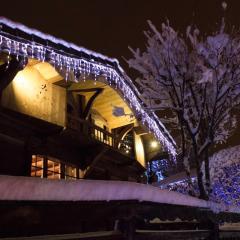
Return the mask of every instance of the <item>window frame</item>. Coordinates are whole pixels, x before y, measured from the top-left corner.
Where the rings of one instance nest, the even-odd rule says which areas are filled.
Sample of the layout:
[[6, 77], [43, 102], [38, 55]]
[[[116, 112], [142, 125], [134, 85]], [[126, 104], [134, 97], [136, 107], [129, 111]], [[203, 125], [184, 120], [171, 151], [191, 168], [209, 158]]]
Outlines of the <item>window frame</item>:
[[[50, 156], [38, 154], [32, 154], [31, 163], [31, 169], [30, 176], [33, 177], [37, 177], [51, 179], [58, 179], [73, 180], [82, 179], [80, 172], [81, 171], [82, 171], [77, 165], [69, 163], [67, 163], [58, 159], [54, 158]], [[34, 165], [36, 165], [36, 162], [33, 161], [34, 157], [35, 159], [40, 158], [42, 158], [42, 167], [38, 167]], [[54, 174], [52, 175], [59, 175], [59, 178], [54, 178], [49, 177], [49, 172], [52, 173]], [[67, 168], [70, 168], [75, 171], [73, 175], [69, 174], [67, 170]], [[37, 176], [36, 173], [37, 172], [36, 169], [38, 169], [42, 170], [42, 172], [41, 176]], [[49, 161], [53, 163], [53, 170], [49, 170]], [[55, 171], [55, 164], [59, 164], [59, 170], [57, 171]], [[34, 175], [33, 173], [34, 170]]]

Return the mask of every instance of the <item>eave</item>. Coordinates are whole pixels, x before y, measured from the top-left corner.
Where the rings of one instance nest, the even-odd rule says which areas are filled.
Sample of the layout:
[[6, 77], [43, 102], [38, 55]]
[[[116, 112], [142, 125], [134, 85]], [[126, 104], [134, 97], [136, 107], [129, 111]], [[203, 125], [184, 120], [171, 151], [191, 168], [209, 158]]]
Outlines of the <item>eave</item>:
[[113, 87], [123, 94], [125, 99], [136, 115], [147, 128], [153, 133], [156, 138], [171, 155], [175, 157], [176, 153], [175, 148], [176, 144], [172, 137], [158, 118], [153, 112], [146, 109], [143, 102], [139, 98], [140, 94], [130, 79], [120, 66], [118, 61], [103, 55], [86, 49], [44, 33], [34, 29], [31, 29], [21, 24], [15, 23], [4, 18], [0, 18], [0, 51], [6, 52], [7, 54], [17, 56], [15, 57], [34, 58], [49, 63], [59, 70], [64, 69], [66, 82], [67, 80], [68, 82], [70, 73], [74, 73], [74, 80], [78, 83], [80, 75], [84, 79], [91, 74], [96, 81], [99, 76], [104, 76], [109, 85]]

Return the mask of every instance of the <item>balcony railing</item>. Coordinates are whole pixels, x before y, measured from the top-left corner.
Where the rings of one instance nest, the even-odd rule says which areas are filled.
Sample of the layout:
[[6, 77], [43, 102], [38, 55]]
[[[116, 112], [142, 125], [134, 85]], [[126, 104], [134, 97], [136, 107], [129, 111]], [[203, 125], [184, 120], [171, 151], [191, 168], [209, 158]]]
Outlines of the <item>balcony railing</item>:
[[68, 128], [76, 130], [84, 135], [84, 136], [92, 138], [103, 143], [112, 147], [118, 150], [121, 143], [123, 144], [123, 141], [121, 140], [119, 141], [115, 135], [109, 132], [98, 126], [97, 126], [90, 122], [86, 120], [71, 116], [68, 116], [68, 125], [67, 123]]

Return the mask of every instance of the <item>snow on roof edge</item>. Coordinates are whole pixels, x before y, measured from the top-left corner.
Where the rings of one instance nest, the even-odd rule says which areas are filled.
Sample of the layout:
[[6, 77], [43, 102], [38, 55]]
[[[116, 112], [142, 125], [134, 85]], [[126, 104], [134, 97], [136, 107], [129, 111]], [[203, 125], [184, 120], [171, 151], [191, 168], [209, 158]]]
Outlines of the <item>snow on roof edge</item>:
[[[42, 33], [41, 31], [31, 28], [28, 27], [20, 23], [15, 22], [8, 19], [4, 17], [0, 17], [0, 24], [2, 23], [9, 27], [14, 29], [18, 29], [26, 33], [31, 35], [35, 35], [45, 40], [48, 40], [57, 44], [60, 44], [64, 46], [64, 47], [71, 48], [77, 51], [84, 52], [89, 55], [106, 60], [114, 64], [117, 64], [117, 69], [122, 75], [125, 80], [129, 83], [131, 87], [138, 95], [139, 96], [140, 94], [134, 83], [133, 83], [131, 79], [126, 73], [120, 65], [118, 60], [115, 58], [111, 58], [107, 56], [101, 54], [94, 51], [89, 50], [83, 47], [80, 47], [72, 43], [70, 43], [64, 40], [60, 39], [48, 34]], [[169, 139], [163, 144], [165, 145], [172, 145], [171, 150], [167, 146], [168, 149], [171, 153], [176, 152], [174, 149], [176, 147], [176, 143], [168, 131], [158, 117], [152, 111], [151, 113], [152, 117], [160, 127], [164, 133], [165, 137]], [[166, 144], [169, 140], [170, 144]]]
[[143, 201], [159, 203], [171, 204], [205, 208], [209, 208], [208, 202], [199, 199], [175, 192], [171, 192], [167, 190], [162, 190], [156, 187], [149, 185], [131, 182], [123, 181], [88, 180], [53, 180], [30, 177], [25, 177], [0, 175], [0, 200], [11, 200], [56, 201], [100, 201], [123, 200], [137, 200], [141, 202]]
[[0, 175], [0, 201], [77, 201], [99, 201], [134, 200], [141, 202], [150, 202], [162, 204], [169, 204], [209, 209], [216, 213], [223, 212], [240, 213], [240, 207], [221, 205], [214, 202], [206, 201], [179, 193], [166, 190], [162, 190], [156, 187], [149, 185], [131, 182], [123, 181], [90, 180], [55, 180], [36, 178], [32, 177], [14, 176]]
[[0, 23], [2, 23], [14, 29], [18, 29], [22, 31], [31, 35], [35, 35], [43, 39], [51, 41], [57, 44], [60, 44], [68, 48], [72, 48], [78, 51], [82, 51], [90, 55], [91, 55], [102, 58], [103, 60], [107, 60], [113, 63], [117, 63], [118, 65], [119, 70], [122, 72], [124, 72], [124, 71], [121, 67], [118, 60], [115, 58], [111, 58], [107, 56], [102, 54], [77, 45], [73, 43], [69, 42], [66, 41], [60, 38], [57, 38], [49, 34], [45, 33], [42, 32], [36, 29], [28, 27], [20, 23], [12, 21], [2, 16], [0, 16]]
[[84, 201], [82, 202], [91, 201], [100, 201], [133, 200], [141, 202], [147, 202], [178, 205], [192, 207], [196, 207], [208, 209], [216, 213], [222, 212], [235, 213], [240, 214], [240, 208], [233, 206], [229, 206], [203, 200], [189, 196], [180, 193], [167, 190], [162, 190], [157, 187], [149, 185], [125, 181], [87, 180], [57, 180], [37, 178], [32, 177], [14, 176], [0, 175], [0, 201]]

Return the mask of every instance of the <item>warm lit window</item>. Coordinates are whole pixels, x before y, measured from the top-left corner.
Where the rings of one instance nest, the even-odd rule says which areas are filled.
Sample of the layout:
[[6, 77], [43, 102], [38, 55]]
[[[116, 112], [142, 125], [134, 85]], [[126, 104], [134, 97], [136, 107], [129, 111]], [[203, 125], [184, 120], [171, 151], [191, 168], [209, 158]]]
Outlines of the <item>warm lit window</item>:
[[82, 175], [78, 173], [83, 173], [80, 169], [73, 165], [67, 164], [64, 163], [57, 159], [51, 157], [39, 155], [32, 155], [31, 176], [33, 177], [37, 177], [53, 179], [62, 179], [60, 178], [69, 179], [77, 179], [82, 176]]
[[76, 167], [71, 166], [67, 165], [65, 165], [65, 179], [76, 179], [77, 177], [77, 171]]
[[128, 132], [121, 142], [120, 148], [119, 148], [121, 152], [128, 156], [132, 157], [133, 158], [135, 157], [134, 144], [134, 138], [133, 131], [129, 131], [131, 132]]
[[85, 172], [84, 170], [79, 169], [79, 178], [82, 179], [84, 178]]
[[48, 159], [47, 164], [47, 178], [54, 179], [60, 179], [61, 177], [61, 171], [60, 162], [58, 162], [51, 160]]
[[34, 155], [33, 154], [32, 159], [31, 172], [31, 176], [36, 177], [43, 177], [43, 162], [44, 158], [42, 156]]

